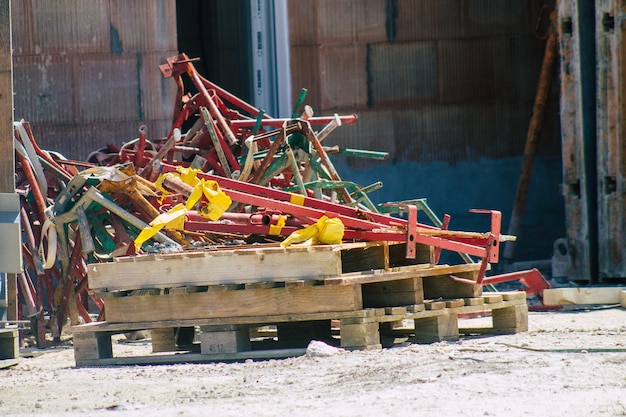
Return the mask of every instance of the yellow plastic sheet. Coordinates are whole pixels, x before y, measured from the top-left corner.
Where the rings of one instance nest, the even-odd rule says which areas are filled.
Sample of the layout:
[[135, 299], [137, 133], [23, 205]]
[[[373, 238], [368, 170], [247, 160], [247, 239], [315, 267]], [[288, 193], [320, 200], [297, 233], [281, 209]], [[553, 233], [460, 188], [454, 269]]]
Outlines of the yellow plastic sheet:
[[158, 233], [161, 229], [166, 228], [176, 230], [184, 230], [184, 225], [185, 217], [187, 210], [184, 205], [178, 204], [172, 208], [167, 212], [161, 214], [149, 223], [148, 227], [144, 228], [134, 241], [136, 251], [138, 251], [144, 243]]

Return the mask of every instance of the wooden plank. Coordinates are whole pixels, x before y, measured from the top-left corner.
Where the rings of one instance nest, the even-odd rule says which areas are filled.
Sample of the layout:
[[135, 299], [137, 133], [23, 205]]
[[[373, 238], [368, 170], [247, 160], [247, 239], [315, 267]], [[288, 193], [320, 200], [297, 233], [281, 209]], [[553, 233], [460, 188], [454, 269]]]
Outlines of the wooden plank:
[[436, 277], [454, 274], [460, 276], [469, 272], [479, 271], [480, 265], [476, 264], [446, 265], [438, 265], [423, 264], [419, 265], [414, 265], [391, 268], [388, 270], [380, 270], [368, 271], [368, 273], [343, 274], [343, 275], [324, 279], [325, 285], [348, 285], [392, 281], [400, 279], [424, 277]]
[[626, 290], [622, 290], [621, 292], [620, 290], [620, 303], [622, 308], [626, 308]]
[[366, 284], [362, 286], [363, 302], [365, 307], [387, 307], [423, 304], [423, 291], [421, 278], [410, 278], [408, 279], [402, 279], [377, 283]]
[[524, 291], [516, 291], [512, 292], [507, 292], [499, 293], [502, 295], [502, 299], [505, 301], [518, 300], [526, 300], [526, 292]]
[[362, 310], [362, 302], [360, 286], [331, 287], [327, 286], [312, 286], [299, 288], [281, 288], [263, 289], [166, 295], [110, 298], [105, 301], [108, 322], [128, 323], [152, 321], [208, 319], [211, 318], [227, 318], [252, 316], [292, 315], [324, 312]]
[[543, 301], [545, 305], [557, 305], [580, 304], [620, 304], [620, 293], [624, 287], [571, 287], [573, 288], [556, 288], [544, 290]]
[[[565, 209], [565, 214], [567, 261], [561, 273], [576, 281], [590, 281], [593, 274], [592, 270], [593, 260], [596, 254], [595, 238], [597, 234], [596, 205], [591, 203], [596, 200], [596, 175], [595, 144], [597, 132], [595, 125], [596, 98], [592, 86], [596, 83], [595, 65], [587, 64], [594, 47], [592, 42], [584, 42], [591, 35], [587, 15], [589, 8], [580, 4], [579, 0], [561, 0], [558, 8], [558, 22], [570, 21], [572, 25], [556, 25], [559, 35], [560, 69], [560, 117], [563, 172], [563, 194]], [[594, 103], [591, 107], [584, 103]], [[595, 7], [591, 4], [592, 14]], [[589, 73], [585, 74], [587, 66]]]
[[466, 307], [467, 306], [471, 306], [482, 305], [484, 304], [484, 300], [485, 299], [476, 297], [477, 298], [466, 298], [464, 299]]
[[493, 293], [485, 293], [487, 294], [483, 294], [483, 299], [485, 303], [486, 304], [490, 304], [499, 303], [503, 301], [503, 298], [501, 294]]
[[446, 271], [441, 273], [441, 275], [424, 277], [423, 283], [424, 287], [424, 297], [429, 299], [444, 298], [470, 298], [479, 297], [482, 293], [482, 285], [474, 285], [456, 281], [449, 275], [454, 275], [468, 280], [476, 281], [478, 268], [478, 264], [460, 265], [466, 267], [469, 272]]
[[426, 300], [424, 304], [426, 310], [442, 310], [447, 307], [446, 306], [446, 302], [444, 301], [438, 301]]
[[122, 258], [116, 262], [93, 264], [88, 265], [88, 274], [91, 290], [112, 290], [206, 285], [261, 282], [266, 281], [284, 281], [290, 279], [317, 279], [321, 277], [336, 276], [341, 273], [340, 253], [330, 250], [303, 251], [286, 249], [257, 251], [253, 249], [232, 251], [204, 252], [204, 256], [197, 256], [197, 253], [188, 256], [184, 253], [143, 257]]
[[461, 307], [465, 305], [465, 300], [463, 299], [454, 299], [452, 300], [444, 300], [445, 302], [446, 308], [450, 308]]

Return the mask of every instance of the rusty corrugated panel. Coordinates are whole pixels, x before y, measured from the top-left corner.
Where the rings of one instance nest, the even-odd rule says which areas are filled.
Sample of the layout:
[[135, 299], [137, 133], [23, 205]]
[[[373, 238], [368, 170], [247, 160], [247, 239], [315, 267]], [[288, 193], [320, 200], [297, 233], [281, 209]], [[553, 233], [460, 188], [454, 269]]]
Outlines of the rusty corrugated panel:
[[118, 53], [136, 51], [168, 51], [177, 50], [176, 19], [175, 21], [176, 5], [176, 0], [111, 0], [111, 52]]
[[471, 101], [496, 100], [507, 100], [512, 98], [510, 93], [513, 88], [513, 83], [511, 47], [508, 38], [503, 36], [478, 39], [447, 40], [438, 42], [438, 68], [440, 102], [455, 103]]
[[417, 107], [399, 110], [394, 110], [393, 119], [395, 137], [396, 161], [414, 161], [420, 163], [430, 163], [440, 161], [454, 163], [466, 159], [467, 149], [464, 128], [464, 115], [465, 107], [458, 105], [441, 106], [435, 105], [426, 105]]
[[172, 78], [164, 78], [159, 69], [159, 65], [164, 64], [167, 58], [178, 55], [176, 51], [171, 51], [145, 52], [136, 56], [141, 59], [139, 76], [140, 78], [140, 90], [142, 106], [141, 114], [144, 116], [139, 119], [156, 120], [166, 117], [173, 117], [174, 107], [177, 87]]
[[413, 42], [372, 44], [368, 47], [367, 66], [369, 78], [368, 89], [369, 103], [372, 107], [399, 106], [432, 102], [436, 102], [438, 98], [438, 76], [437, 51], [436, 42]]
[[321, 107], [325, 110], [332, 110], [344, 108], [363, 108], [367, 103], [367, 82], [366, 59], [366, 45], [345, 44], [343, 45], [325, 45], [319, 48], [319, 52], [321, 95]]
[[425, 0], [421, 1], [409, 0], [397, 0], [395, 14], [395, 40], [400, 41], [426, 40], [459, 38], [463, 37], [462, 12], [462, 2], [455, 0]]
[[598, 134], [597, 151], [598, 185], [598, 263], [600, 280], [609, 280], [613, 278], [626, 278], [626, 99], [625, 95], [626, 91], [626, 28], [623, 23], [623, 17], [626, 13], [626, 3], [622, 0], [598, 0], [596, 4], [596, 27], [597, 39], [598, 86], [597, 130]]
[[46, 123], [71, 123], [74, 119], [74, 99], [72, 71], [72, 58], [66, 55], [33, 55], [29, 56], [14, 56], [14, 86], [15, 96], [14, 100], [15, 110], [16, 119], [24, 118], [33, 124]]
[[560, 51], [561, 111], [561, 128], [563, 171], [563, 194], [565, 202], [567, 245], [569, 265], [565, 272], [570, 279], [580, 281], [591, 281], [595, 272], [593, 269], [595, 248], [592, 244], [593, 237], [597, 232], [592, 213], [595, 209], [593, 195], [593, 179], [588, 177], [589, 165], [595, 165], [594, 156], [586, 153], [584, 125], [591, 121], [583, 119], [583, 110], [581, 80], [580, 32], [578, 22], [578, 0], [560, 0], [558, 8], [558, 23]]
[[319, 52], [320, 48], [316, 45], [298, 45], [290, 47], [290, 64], [292, 89], [294, 94], [298, 94], [301, 89], [304, 88], [308, 89], [306, 102], [310, 105], [317, 111], [321, 110], [321, 92]]
[[[508, 36], [517, 35], [531, 34], [537, 14], [530, 14], [530, 5], [532, 1], [471, 0], [472, 1], [456, 2], [462, 5], [462, 11], [461, 16], [464, 35], [467, 37], [476, 37], [499, 34]], [[547, 3], [542, 0], [542, 4]]]
[[318, 16], [319, 0], [312, 0], [308, 1], [287, 1], [288, 10], [289, 32], [289, 41], [291, 46], [314, 45], [318, 45]]
[[110, 27], [109, 0], [30, 0], [30, 8], [26, 12], [26, 21], [32, 21], [31, 31], [32, 35], [32, 47], [34, 53], [47, 53], [51, 54], [76, 52], [85, 53], [101, 53], [108, 52], [110, 48]]
[[355, 42], [384, 42], [388, 40], [388, 37], [386, 25], [388, 24], [388, 0], [354, 0], [354, 7]]
[[26, 6], [31, 4], [25, 1], [14, 1], [11, 2], [11, 27], [12, 31], [13, 53], [14, 56], [21, 55], [28, 53], [32, 53], [32, 41], [29, 29], [32, 25], [28, 11], [29, 7]]
[[319, 24], [318, 41], [321, 44], [344, 43], [353, 42], [355, 33], [354, 10], [354, 4], [353, 0], [318, 0], [319, 4], [318, 13], [318, 26]]
[[118, 121], [123, 120], [143, 120], [141, 100], [141, 92], [139, 86], [139, 62], [136, 54], [113, 55], [107, 54], [85, 56], [76, 63], [76, 73], [78, 80], [76, 87], [77, 101], [79, 120], [86, 122]]

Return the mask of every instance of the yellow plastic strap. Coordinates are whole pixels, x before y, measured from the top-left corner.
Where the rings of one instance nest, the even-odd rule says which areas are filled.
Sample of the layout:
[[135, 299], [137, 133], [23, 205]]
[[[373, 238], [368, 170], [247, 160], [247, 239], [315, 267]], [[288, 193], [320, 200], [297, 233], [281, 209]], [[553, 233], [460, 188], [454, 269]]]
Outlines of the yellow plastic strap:
[[193, 208], [195, 204], [199, 201], [203, 194], [203, 188], [204, 180], [201, 180], [194, 188], [187, 200], [186, 207], [189, 210]]
[[149, 225], [141, 231], [134, 241], [136, 251], [138, 251], [144, 243], [158, 233], [161, 229], [165, 227], [176, 230], [183, 230], [184, 228], [185, 214], [188, 212], [184, 205], [179, 204], [167, 212], [161, 214], [151, 221]]
[[178, 165], [177, 170], [180, 174], [181, 179], [187, 184], [192, 186], [196, 186], [199, 181], [197, 178], [197, 173], [201, 170], [183, 167]]
[[200, 215], [214, 221], [219, 219], [225, 211], [229, 208], [232, 203], [232, 199], [222, 191], [216, 181], [208, 180], [203, 180], [201, 181], [203, 193], [208, 203], [201, 208]]
[[305, 197], [304, 195], [296, 194], [291, 194], [290, 197], [290, 203], [295, 204], [301, 206], [303, 206], [305, 202]]
[[276, 236], [280, 235], [282, 228], [285, 226], [286, 222], [286, 216], [279, 215], [279, 217], [276, 225], [271, 225], [270, 223], [269, 230], [269, 234], [272, 235]]

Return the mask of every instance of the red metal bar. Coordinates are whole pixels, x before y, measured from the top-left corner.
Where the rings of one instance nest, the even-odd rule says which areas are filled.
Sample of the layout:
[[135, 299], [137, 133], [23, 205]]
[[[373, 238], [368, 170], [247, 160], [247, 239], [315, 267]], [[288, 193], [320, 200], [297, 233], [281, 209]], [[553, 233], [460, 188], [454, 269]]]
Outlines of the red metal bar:
[[490, 257], [489, 261], [493, 263], [497, 263], [499, 259], [500, 238], [501, 226], [501, 212], [494, 210], [471, 209], [470, 212], [474, 213], [483, 214], [489, 214], [491, 218], [490, 228], [490, 232], [494, 239], [492, 241], [492, 247], [490, 251]]
[[487, 277], [483, 281], [483, 285], [489, 285], [518, 280], [525, 286], [528, 287], [527, 294], [533, 294], [542, 296], [545, 289], [551, 288], [550, 284], [541, 273], [538, 269], [535, 268], [530, 270], [519, 271]]

